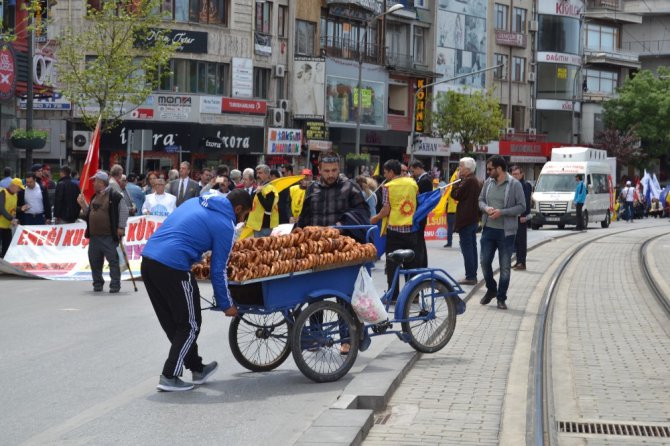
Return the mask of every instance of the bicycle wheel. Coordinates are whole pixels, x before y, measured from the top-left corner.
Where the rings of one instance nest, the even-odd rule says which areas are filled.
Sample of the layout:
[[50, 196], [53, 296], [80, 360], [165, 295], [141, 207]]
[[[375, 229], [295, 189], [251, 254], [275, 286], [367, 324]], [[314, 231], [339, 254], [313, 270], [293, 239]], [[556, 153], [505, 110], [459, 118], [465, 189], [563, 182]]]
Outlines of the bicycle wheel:
[[442, 282], [426, 280], [414, 287], [405, 303], [403, 311], [403, 319], [408, 320], [401, 324], [403, 331], [409, 335], [409, 343], [416, 350], [423, 353], [433, 353], [442, 349], [450, 340], [454, 332], [456, 324], [456, 301], [446, 295], [450, 290]]
[[229, 332], [229, 342], [232, 353], [238, 363], [249, 370], [256, 372], [270, 371], [282, 364], [290, 354], [290, 348], [289, 337], [291, 328], [287, 321], [281, 313], [276, 312], [268, 314], [245, 314], [234, 318], [230, 325]]
[[[319, 383], [336, 381], [345, 375], [353, 365], [356, 359], [359, 345], [358, 326], [349, 310], [341, 304], [330, 301], [321, 301], [309, 305], [301, 312], [296, 321], [291, 340], [291, 347], [296, 364], [302, 373], [311, 380]], [[350, 349], [347, 355], [340, 354], [340, 348], [343, 343], [350, 343]]]

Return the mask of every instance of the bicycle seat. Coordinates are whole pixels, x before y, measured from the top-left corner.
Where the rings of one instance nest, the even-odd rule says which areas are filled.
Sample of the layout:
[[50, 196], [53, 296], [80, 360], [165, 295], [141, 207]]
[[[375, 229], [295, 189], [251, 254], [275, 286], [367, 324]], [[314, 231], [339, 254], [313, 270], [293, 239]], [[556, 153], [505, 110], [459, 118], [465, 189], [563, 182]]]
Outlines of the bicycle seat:
[[387, 255], [388, 258], [394, 262], [399, 263], [403, 263], [406, 261], [410, 261], [414, 258], [415, 254], [413, 250], [409, 249], [399, 249]]

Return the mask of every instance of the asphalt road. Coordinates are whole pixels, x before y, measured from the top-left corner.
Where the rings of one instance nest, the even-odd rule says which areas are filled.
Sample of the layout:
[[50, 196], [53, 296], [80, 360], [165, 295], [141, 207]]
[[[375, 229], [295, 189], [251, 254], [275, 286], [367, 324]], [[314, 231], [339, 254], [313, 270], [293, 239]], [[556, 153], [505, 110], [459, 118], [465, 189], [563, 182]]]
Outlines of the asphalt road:
[[[252, 373], [237, 364], [228, 347], [228, 327], [230, 320], [218, 312], [203, 311], [203, 326], [198, 342], [204, 361], [217, 360], [221, 366], [210, 382], [190, 392], [176, 393], [158, 393], [155, 388], [169, 346], [154, 314], [143, 286], [135, 294], [130, 283], [124, 283], [120, 294], [93, 293], [91, 283], [21, 279], [0, 275], [0, 369], [3, 379], [2, 403], [0, 407], [1, 444], [128, 445], [163, 445], [186, 441], [191, 443], [224, 445], [253, 444], [280, 445], [292, 444], [319, 414], [332, 405], [352, 378], [357, 375], [391, 342], [399, 342], [395, 336], [375, 337], [371, 349], [360, 354], [354, 367], [347, 376], [335, 383], [316, 384], [304, 377], [296, 367], [291, 357], [274, 372]], [[457, 280], [463, 277], [462, 257], [458, 248], [442, 249], [443, 242], [429, 242], [429, 264], [447, 269]], [[529, 244], [568, 232], [552, 230], [529, 231]], [[373, 272], [380, 291], [385, 289], [382, 261]], [[204, 283], [200, 286], [203, 297], [211, 296], [211, 287]]]

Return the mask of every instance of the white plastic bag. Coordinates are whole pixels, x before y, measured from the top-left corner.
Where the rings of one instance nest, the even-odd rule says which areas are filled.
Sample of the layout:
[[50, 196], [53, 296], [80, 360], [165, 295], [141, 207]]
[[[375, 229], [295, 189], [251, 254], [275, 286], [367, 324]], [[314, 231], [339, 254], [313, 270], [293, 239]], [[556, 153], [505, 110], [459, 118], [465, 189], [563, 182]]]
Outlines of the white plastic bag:
[[354, 288], [351, 304], [356, 314], [360, 320], [370, 323], [379, 323], [388, 319], [388, 314], [378, 292], [375, 289], [371, 276], [365, 267], [361, 267]]

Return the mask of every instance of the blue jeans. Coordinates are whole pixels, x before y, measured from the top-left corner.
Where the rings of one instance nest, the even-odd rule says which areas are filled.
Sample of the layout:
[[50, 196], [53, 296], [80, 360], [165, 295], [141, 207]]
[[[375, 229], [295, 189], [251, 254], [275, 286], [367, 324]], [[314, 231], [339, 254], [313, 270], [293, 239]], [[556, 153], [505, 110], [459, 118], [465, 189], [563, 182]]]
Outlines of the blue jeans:
[[452, 245], [452, 239], [454, 230], [454, 226], [456, 217], [456, 213], [447, 213], [447, 244]]
[[625, 206], [626, 212], [625, 210], [626, 216], [626, 220], [628, 221], [632, 221], [634, 217], [634, 213], [633, 204], [635, 203], [628, 201], [625, 202]]
[[477, 256], [476, 233], [478, 225], [477, 223], [473, 223], [473, 224], [462, 227], [459, 231], [460, 246], [464, 260], [465, 274], [467, 280], [477, 280]]
[[[511, 271], [511, 257], [515, 248], [515, 235], [505, 236], [503, 229], [496, 229], [484, 227], [481, 238], [481, 265], [488, 292], [496, 292], [497, 301], [505, 301], [507, 297], [507, 290], [509, 286]], [[497, 249], [498, 254], [500, 273], [499, 282], [497, 285], [493, 275], [492, 263]]]

